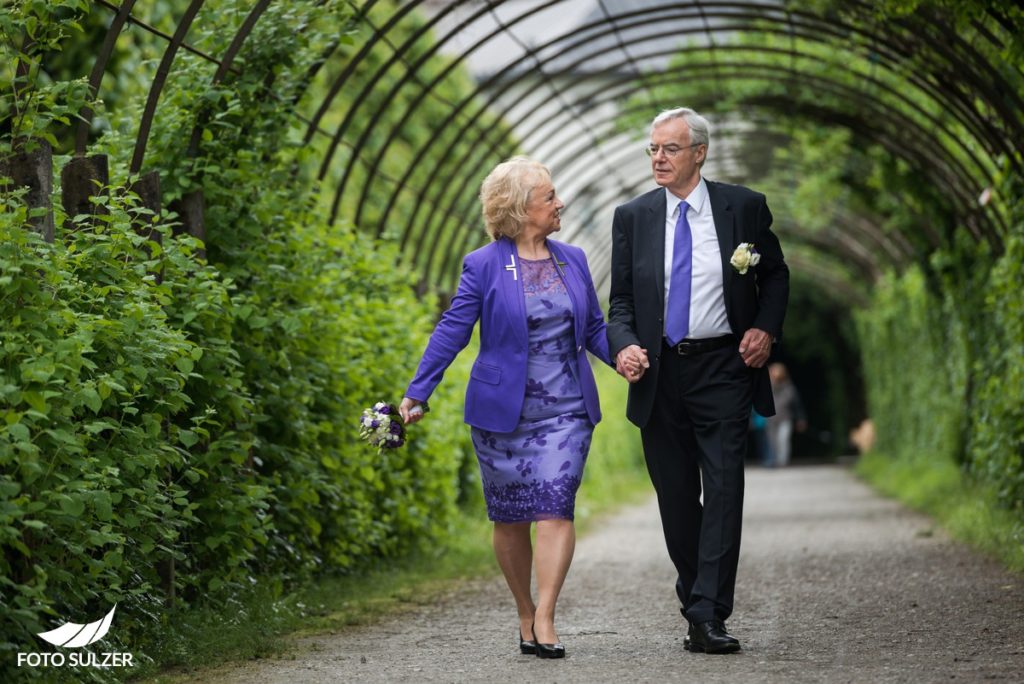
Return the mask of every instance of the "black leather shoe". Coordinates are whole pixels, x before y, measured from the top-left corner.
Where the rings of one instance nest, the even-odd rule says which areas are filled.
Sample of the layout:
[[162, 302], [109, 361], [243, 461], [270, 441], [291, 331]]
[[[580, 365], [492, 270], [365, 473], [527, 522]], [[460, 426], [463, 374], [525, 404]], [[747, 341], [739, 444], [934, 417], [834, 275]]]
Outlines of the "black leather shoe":
[[720, 628], [720, 621], [713, 620], [696, 624], [692, 628], [689, 650], [693, 652], [714, 653], [731, 653], [740, 650], [740, 643], [736, 640], [731, 640]]
[[519, 635], [519, 646], [522, 654], [532, 655], [536, 654], [537, 650], [535, 641], [529, 640], [524, 640], [520, 630]]
[[686, 617], [685, 610], [682, 608], [680, 608], [680, 612], [686, 622], [687, 622], [688, 628], [686, 636], [684, 637], [683, 646], [685, 650], [689, 650], [693, 637], [693, 626]]
[[726, 639], [739, 645], [739, 640], [729, 633], [724, 621], [720, 620], [716, 620], [719, 629], [725, 637]]

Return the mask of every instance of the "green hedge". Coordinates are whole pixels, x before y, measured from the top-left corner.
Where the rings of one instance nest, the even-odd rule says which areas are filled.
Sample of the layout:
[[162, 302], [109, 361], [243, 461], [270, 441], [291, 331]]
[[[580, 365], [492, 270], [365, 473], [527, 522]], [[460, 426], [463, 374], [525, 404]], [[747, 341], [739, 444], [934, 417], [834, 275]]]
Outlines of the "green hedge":
[[13, 197], [0, 212], [0, 393], [0, 544], [3, 550], [0, 581], [4, 596], [3, 649], [39, 647], [33, 634], [51, 626], [51, 618], [100, 614], [119, 601], [118, 637], [129, 643], [153, 626], [172, 594], [185, 603], [203, 595], [222, 596], [265, 572], [291, 579], [316, 568], [357, 569], [376, 559], [403, 554], [417, 542], [442, 536], [456, 512], [460, 466], [470, 450], [458, 410], [460, 368], [438, 396], [440, 409], [403, 449], [380, 455], [357, 439], [360, 409], [378, 399], [396, 399], [425, 340], [434, 306], [414, 299], [409, 277], [354, 240], [328, 260], [314, 258], [300, 239], [281, 240], [277, 247], [294, 257], [275, 282], [278, 298], [245, 294], [190, 254], [197, 245], [191, 238], [172, 239], [164, 227], [164, 250], [149, 242], [150, 260], [123, 207], [114, 201], [104, 226], [49, 245], [23, 226], [25, 208]]
[[[994, 503], [1024, 519], [1024, 411], [1020, 390], [1024, 385], [1024, 293], [1021, 289], [1024, 236], [1014, 233], [1007, 237], [1005, 252], [993, 261], [983, 249], [975, 257], [975, 272], [965, 275], [947, 272], [945, 278], [928, 281], [920, 268], [912, 268], [900, 276], [890, 275], [877, 286], [871, 306], [857, 314], [870, 413], [876, 425], [879, 451], [908, 462], [944, 461], [957, 464], [979, 485], [993, 492]], [[933, 260], [940, 271], [950, 256], [940, 253]]]
[[[101, 646], [146, 658], [147, 643], [189, 605], [228, 606], [238, 589], [259, 582], [283, 587], [317, 572], [355, 573], [446, 537], [461, 500], [473, 502], [470, 441], [460, 416], [466, 364], [457, 364], [432, 403], [438, 408], [404, 448], [380, 455], [357, 438], [361, 409], [379, 400], [399, 401], [437, 313], [437, 300], [416, 297], [414, 273], [399, 267], [396, 246], [374, 241], [346, 222], [327, 225], [306, 172], [311, 162], [286, 99], [301, 94], [308, 67], [353, 13], [352, 7], [310, 2], [273, 4], [239, 57], [245, 75], [210, 89], [213, 66], [185, 53], [174, 64], [147, 151], [147, 168], [160, 169], [164, 206], [191, 189], [205, 192], [208, 245], [180, 235], [172, 212], [153, 216], [126, 190], [126, 166], [148, 83], [144, 66], [117, 75], [118, 112], [96, 105], [99, 123], [110, 127], [89, 152], [110, 154], [112, 187], [96, 189], [108, 212], [94, 226], [83, 216], [75, 232], [60, 229], [66, 217], [57, 209], [58, 239], [47, 245], [31, 233], [22, 195], [5, 191], [0, 204], [0, 516], [0, 680], [42, 672], [12, 671], [12, 651], [48, 648], [34, 635], [68, 620], [93, 621], [119, 603], [116, 625]], [[0, 8], [0, 21], [29, 70], [16, 79], [24, 100], [3, 93], [0, 108], [22, 123], [0, 137], [0, 156], [40, 135], [54, 144], [56, 174], [67, 159], [68, 121], [86, 100], [80, 79], [47, 69], [61, 49], [79, 50], [96, 37], [80, 35], [80, 25], [102, 31], [88, 3], [66, 0], [58, 3], [13, 3]], [[189, 41], [219, 55], [250, 2], [208, 3]], [[182, 153], [192, 125], [211, 112], [200, 155], [191, 160]], [[157, 230], [161, 244], [143, 239], [132, 222]], [[139, 49], [148, 38], [133, 33], [130, 49]], [[176, 3], [160, 2], [157, 9], [174, 15]], [[285, 100], [269, 97], [267, 83]]]

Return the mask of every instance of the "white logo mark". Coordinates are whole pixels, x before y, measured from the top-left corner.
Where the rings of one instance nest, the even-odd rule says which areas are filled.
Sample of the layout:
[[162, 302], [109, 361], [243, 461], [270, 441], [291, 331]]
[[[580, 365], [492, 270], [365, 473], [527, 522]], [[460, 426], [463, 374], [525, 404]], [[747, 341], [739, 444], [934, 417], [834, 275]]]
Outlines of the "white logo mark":
[[116, 603], [103, 619], [85, 625], [69, 622], [53, 630], [37, 634], [39, 637], [54, 645], [66, 648], [78, 648], [86, 646], [101, 640], [107, 633], [110, 627], [116, 608]]

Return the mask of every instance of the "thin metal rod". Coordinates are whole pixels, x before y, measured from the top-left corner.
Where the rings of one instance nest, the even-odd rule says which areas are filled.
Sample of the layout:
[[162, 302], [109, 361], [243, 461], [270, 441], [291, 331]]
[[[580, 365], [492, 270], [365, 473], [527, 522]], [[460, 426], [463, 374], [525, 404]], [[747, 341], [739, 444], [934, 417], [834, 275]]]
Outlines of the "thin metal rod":
[[[98, 94], [102, 79], [120, 33], [129, 17], [136, 0], [124, 0], [120, 7], [114, 8], [116, 12], [115, 16], [105, 35], [103, 43], [92, 68], [89, 79], [89, 98], [95, 100]], [[80, 157], [85, 155], [94, 112], [91, 106], [86, 105], [81, 109], [76, 134], [75, 155]], [[102, 3], [109, 7], [109, 3]]]
[[176, 31], [163, 55], [152, 83], [140, 123], [139, 131], [134, 152], [129, 169], [130, 174], [135, 175], [141, 170], [150, 129], [162, 89], [169, 74], [170, 68], [178, 51], [195, 17], [205, 0], [193, 0], [178, 24]]

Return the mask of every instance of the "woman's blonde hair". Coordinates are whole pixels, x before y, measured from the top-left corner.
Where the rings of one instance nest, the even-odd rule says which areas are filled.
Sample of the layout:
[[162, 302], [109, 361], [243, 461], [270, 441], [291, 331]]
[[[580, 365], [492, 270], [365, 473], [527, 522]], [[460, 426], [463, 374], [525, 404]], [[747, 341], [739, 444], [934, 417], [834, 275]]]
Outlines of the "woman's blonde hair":
[[542, 164], [521, 155], [502, 162], [491, 171], [482, 183], [479, 195], [486, 229], [493, 241], [503, 237], [514, 239], [519, 235], [527, 218], [526, 207], [530, 199], [530, 194], [534, 187], [544, 180], [550, 181], [550, 171]]

